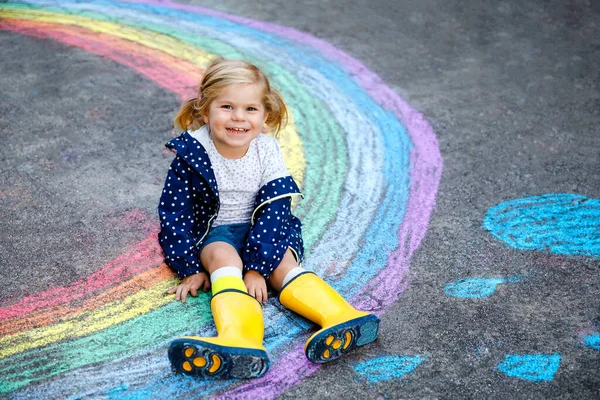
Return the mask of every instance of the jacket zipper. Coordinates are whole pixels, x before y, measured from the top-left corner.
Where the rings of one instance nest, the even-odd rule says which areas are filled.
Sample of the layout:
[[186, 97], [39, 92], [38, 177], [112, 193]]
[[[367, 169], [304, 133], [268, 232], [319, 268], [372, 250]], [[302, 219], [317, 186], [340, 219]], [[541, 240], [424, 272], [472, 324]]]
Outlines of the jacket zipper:
[[296, 195], [300, 196], [304, 196], [303, 195], [302, 193], [290, 193], [282, 195], [270, 199], [266, 201], [265, 201], [255, 208], [252, 214], [251, 219], [251, 225], [253, 226], [255, 222], [254, 219], [256, 211], [258, 210], [265, 205], [274, 201], [278, 200], [282, 198], [296, 196]]

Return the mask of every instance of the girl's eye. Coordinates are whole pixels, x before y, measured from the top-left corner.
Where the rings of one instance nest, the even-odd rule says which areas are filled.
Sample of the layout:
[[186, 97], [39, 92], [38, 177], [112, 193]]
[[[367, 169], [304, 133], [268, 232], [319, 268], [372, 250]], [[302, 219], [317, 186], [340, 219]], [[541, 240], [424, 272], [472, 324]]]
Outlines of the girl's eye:
[[253, 107], [248, 107], [248, 109], [246, 110], [251, 111], [257, 111], [257, 109]]
[[232, 106], [228, 105], [223, 105], [220, 107], [227, 109], [232, 109]]

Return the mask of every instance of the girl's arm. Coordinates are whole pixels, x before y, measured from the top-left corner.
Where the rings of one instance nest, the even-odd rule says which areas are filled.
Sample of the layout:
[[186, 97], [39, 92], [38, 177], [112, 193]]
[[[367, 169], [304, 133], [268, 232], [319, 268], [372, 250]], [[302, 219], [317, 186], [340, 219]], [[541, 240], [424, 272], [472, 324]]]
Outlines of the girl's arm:
[[276, 179], [268, 183], [261, 189], [257, 207], [252, 218], [252, 225], [242, 257], [245, 271], [257, 271], [266, 279], [280, 263], [288, 248], [291, 248], [299, 264], [303, 254], [303, 248], [301, 232], [301, 223], [291, 212], [291, 199], [293, 195], [302, 195], [292, 178], [288, 177]]
[[188, 164], [178, 154], [173, 161], [169, 170], [158, 208], [161, 226], [159, 234], [159, 242], [164, 252], [167, 264], [176, 271], [180, 279], [198, 273], [204, 272], [199, 259], [195, 246], [198, 237], [197, 226], [194, 222], [194, 214], [192, 178], [192, 174], [188, 169]]

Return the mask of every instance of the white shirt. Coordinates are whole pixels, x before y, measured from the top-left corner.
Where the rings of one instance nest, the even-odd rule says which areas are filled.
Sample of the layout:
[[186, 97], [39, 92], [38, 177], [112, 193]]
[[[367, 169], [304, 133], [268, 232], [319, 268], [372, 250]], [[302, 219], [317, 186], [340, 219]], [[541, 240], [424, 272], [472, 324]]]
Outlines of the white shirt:
[[254, 209], [257, 193], [261, 187], [272, 180], [290, 175], [285, 164], [281, 150], [276, 139], [265, 134], [260, 134], [251, 142], [246, 154], [241, 159], [227, 159], [218, 152], [210, 135], [208, 124], [198, 130], [189, 133], [205, 147], [212, 165], [218, 186], [220, 203], [219, 213], [212, 226], [239, 223], [249, 223]]

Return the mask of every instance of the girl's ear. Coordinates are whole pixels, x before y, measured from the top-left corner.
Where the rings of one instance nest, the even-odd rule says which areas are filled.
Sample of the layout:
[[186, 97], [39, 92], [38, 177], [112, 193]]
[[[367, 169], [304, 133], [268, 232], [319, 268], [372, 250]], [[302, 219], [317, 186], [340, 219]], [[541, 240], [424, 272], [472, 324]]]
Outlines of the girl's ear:
[[209, 124], [209, 111], [210, 107], [204, 107], [204, 108], [201, 113], [202, 118], [205, 124]]

